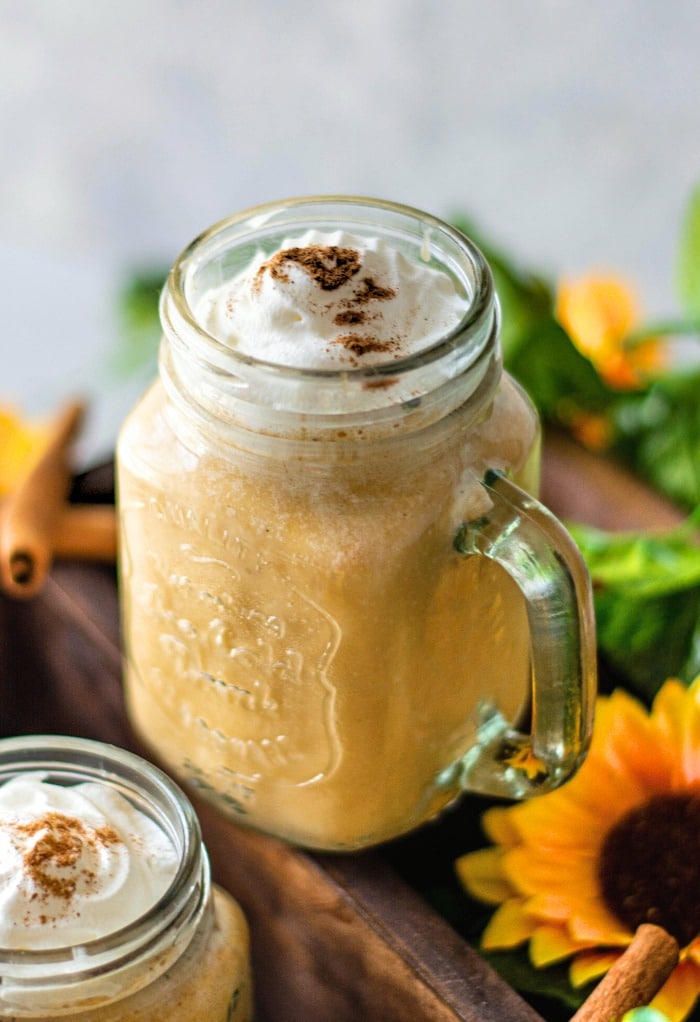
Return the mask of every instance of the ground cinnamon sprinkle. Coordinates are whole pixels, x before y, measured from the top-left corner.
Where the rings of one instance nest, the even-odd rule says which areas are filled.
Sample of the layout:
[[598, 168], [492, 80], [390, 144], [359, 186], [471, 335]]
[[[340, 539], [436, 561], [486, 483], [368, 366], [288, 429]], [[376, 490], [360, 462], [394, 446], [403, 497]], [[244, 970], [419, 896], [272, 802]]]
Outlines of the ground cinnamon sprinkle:
[[[88, 886], [93, 886], [98, 879], [95, 873], [86, 867], [77, 869], [84, 848], [95, 850], [119, 843], [121, 839], [114, 829], [108, 826], [93, 828], [85, 826], [82, 821], [59, 812], [48, 812], [35, 820], [25, 823], [16, 822], [5, 824], [11, 839], [22, 853], [22, 866], [25, 877], [33, 887], [32, 900], [40, 899], [46, 901], [50, 896], [68, 901], [74, 896], [79, 879]], [[32, 846], [22, 851], [26, 838], [39, 838]]]
[[[360, 272], [363, 258], [358, 250], [341, 246], [310, 245], [306, 246], [295, 246], [278, 251], [260, 266], [253, 281], [253, 292], [259, 294], [265, 273], [278, 282], [290, 283], [289, 268], [291, 264], [297, 265], [324, 291], [333, 291], [346, 284]], [[396, 289], [382, 285], [372, 276], [366, 275], [359, 280], [349, 296], [343, 296], [337, 303], [338, 311], [333, 318], [333, 323], [341, 328], [364, 325], [377, 318], [377, 313], [368, 308], [372, 303], [388, 301], [396, 297]], [[384, 339], [367, 332], [361, 334], [349, 332], [338, 336], [332, 343], [342, 346], [358, 359], [369, 353], [392, 353], [400, 349], [401, 341], [397, 338]]]
[[371, 277], [364, 277], [361, 282], [361, 286], [355, 292], [353, 296], [353, 303], [357, 305], [363, 305], [373, 301], [384, 301], [392, 299], [396, 296], [396, 289], [389, 287], [384, 287], [380, 285]]
[[260, 266], [254, 279], [253, 286], [254, 291], [259, 291], [263, 275], [267, 272], [274, 279], [285, 283], [289, 282], [288, 267], [290, 263], [297, 265], [305, 272], [325, 291], [335, 290], [343, 285], [361, 269], [361, 254], [355, 249], [339, 246], [327, 246], [313, 245], [304, 247], [295, 246], [279, 251]]
[[352, 297], [346, 299], [340, 303], [343, 308], [334, 318], [333, 322], [338, 326], [363, 324], [374, 316], [365, 308], [370, 302], [390, 300], [396, 296], [396, 289], [389, 287], [384, 287], [376, 283], [373, 277], [366, 276], [360, 281], [360, 285], [353, 293]]
[[342, 326], [357, 325], [365, 322], [366, 318], [366, 313], [363, 311], [350, 309], [346, 311], [340, 312], [335, 316], [333, 321], [335, 325]]
[[332, 343], [341, 345], [351, 352], [355, 355], [360, 357], [368, 353], [391, 353], [399, 348], [399, 342], [393, 339], [383, 341], [375, 337], [350, 333], [350, 334], [341, 335]]

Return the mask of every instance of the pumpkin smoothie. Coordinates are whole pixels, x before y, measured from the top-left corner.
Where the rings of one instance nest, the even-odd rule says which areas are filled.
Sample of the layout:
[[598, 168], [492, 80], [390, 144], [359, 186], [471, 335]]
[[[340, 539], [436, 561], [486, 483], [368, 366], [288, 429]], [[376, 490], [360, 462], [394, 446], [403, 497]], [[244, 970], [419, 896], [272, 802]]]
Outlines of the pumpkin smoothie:
[[[455, 546], [460, 526], [488, 512], [492, 503], [481, 482], [487, 470], [501, 471], [532, 493], [538, 485], [539, 435], [534, 410], [485, 343], [453, 380], [431, 352], [460, 331], [476, 297], [423, 250], [390, 245], [375, 236], [313, 230], [265, 243], [241, 265], [189, 281], [186, 314], [172, 297], [173, 281], [164, 297], [160, 376], [128, 418], [119, 441], [120, 564], [129, 713], [140, 736], [175, 773], [240, 822], [307, 846], [349, 850], [388, 839], [433, 816], [459, 793], [459, 773], [487, 709], [513, 722], [527, 703], [530, 684], [530, 639], [522, 596], [506, 572], [485, 557], [466, 558]], [[212, 360], [191, 358], [180, 338], [199, 331]]]

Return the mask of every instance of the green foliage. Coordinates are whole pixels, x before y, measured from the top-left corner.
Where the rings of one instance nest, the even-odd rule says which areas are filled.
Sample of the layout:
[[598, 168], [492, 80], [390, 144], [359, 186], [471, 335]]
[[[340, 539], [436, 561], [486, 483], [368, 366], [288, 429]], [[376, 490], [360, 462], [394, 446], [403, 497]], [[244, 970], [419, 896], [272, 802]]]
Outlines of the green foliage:
[[603, 383], [588, 359], [580, 353], [556, 319], [554, 313], [554, 296], [551, 289], [541, 278], [526, 274], [510, 262], [505, 255], [490, 245], [470, 221], [457, 217], [453, 223], [478, 245], [491, 266], [501, 311], [504, 360], [508, 369], [528, 392], [544, 419], [560, 422], [571, 407], [602, 413], [608, 406], [613, 395]]
[[686, 207], [680, 238], [676, 272], [678, 296], [684, 311], [691, 316], [700, 317], [700, 182], [693, 191]]
[[700, 404], [697, 397], [700, 392], [700, 371], [694, 367], [682, 372], [676, 371], [656, 380], [643, 392], [618, 398], [611, 410], [611, 421], [614, 427], [613, 453], [655, 488], [683, 508], [690, 509], [700, 503]]
[[113, 370], [122, 377], [154, 372], [160, 335], [159, 310], [159, 298], [167, 273], [158, 267], [132, 273], [118, 295], [118, 311], [120, 331], [119, 347], [112, 361]]
[[697, 545], [695, 518], [690, 518], [680, 526], [664, 533], [627, 532], [613, 533], [574, 523], [569, 528], [585, 556], [594, 583], [627, 598], [648, 599], [663, 597], [700, 587], [700, 549]]
[[[591, 362], [580, 353], [555, 317], [553, 292], [545, 281], [516, 267], [504, 253], [494, 248], [467, 219], [457, 216], [454, 224], [475, 240], [492, 266], [502, 311], [504, 360], [507, 368], [527, 390], [545, 421], [568, 427], [575, 412], [603, 415], [612, 430], [611, 454], [628, 465], [650, 485], [688, 511], [700, 503], [700, 367], [698, 360], [686, 358], [682, 365], [675, 365], [638, 391], [614, 391], [603, 383]], [[670, 345], [680, 335], [700, 341], [700, 184], [687, 205], [680, 236], [677, 266], [677, 282], [683, 318], [640, 328], [627, 340], [630, 348], [654, 336], [660, 345]]]
[[598, 646], [607, 661], [647, 703], [651, 702], [659, 686], [667, 677], [675, 676], [689, 684], [700, 672], [700, 550], [694, 521], [690, 519], [681, 526], [664, 534], [630, 533], [608, 533], [570, 522], [569, 527], [586, 560], [594, 586]]
[[[545, 422], [568, 428], [578, 413], [603, 417], [611, 434], [609, 454], [690, 515], [700, 503], [700, 358], [677, 360], [638, 391], [616, 391], [605, 385], [591, 362], [581, 354], [555, 316], [554, 291], [545, 281], [516, 267], [505, 254], [492, 246], [468, 220], [458, 216], [453, 222], [479, 245], [492, 268], [502, 312], [505, 366], [530, 394]], [[661, 536], [638, 534], [615, 535], [568, 523], [582, 551], [594, 581], [598, 644], [604, 660], [617, 679], [633, 688], [649, 702], [665, 677], [673, 675], [689, 682], [700, 672], [700, 550], [694, 522], [690, 519], [685, 526]], [[679, 242], [676, 278], [682, 316], [665, 324], [645, 325], [628, 338], [630, 348], [654, 336], [659, 344], [671, 344], [679, 337], [700, 339], [700, 184], [687, 204]]]

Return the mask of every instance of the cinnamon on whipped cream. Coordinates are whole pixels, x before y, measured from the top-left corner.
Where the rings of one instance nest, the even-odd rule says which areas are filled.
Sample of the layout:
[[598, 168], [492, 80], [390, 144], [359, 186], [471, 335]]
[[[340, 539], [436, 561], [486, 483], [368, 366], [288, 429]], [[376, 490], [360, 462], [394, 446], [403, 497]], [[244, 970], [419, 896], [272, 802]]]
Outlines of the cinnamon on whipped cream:
[[39, 773], [13, 778], [0, 787], [0, 947], [46, 949], [78, 944], [110, 934], [138, 918], [165, 893], [175, 874], [178, 862], [176, 850], [162, 829], [117, 792], [102, 784], [87, 782], [70, 787], [49, 783]]
[[214, 337], [244, 354], [266, 362], [303, 369], [343, 369], [370, 366], [402, 358], [428, 348], [458, 326], [469, 305], [468, 298], [457, 291], [454, 281], [442, 268], [436, 269], [421, 259], [410, 259], [399, 249], [373, 237], [359, 238], [342, 231], [325, 233], [314, 229], [296, 238], [287, 238], [273, 254], [258, 253], [243, 271], [202, 295], [197, 304], [197, 318]]

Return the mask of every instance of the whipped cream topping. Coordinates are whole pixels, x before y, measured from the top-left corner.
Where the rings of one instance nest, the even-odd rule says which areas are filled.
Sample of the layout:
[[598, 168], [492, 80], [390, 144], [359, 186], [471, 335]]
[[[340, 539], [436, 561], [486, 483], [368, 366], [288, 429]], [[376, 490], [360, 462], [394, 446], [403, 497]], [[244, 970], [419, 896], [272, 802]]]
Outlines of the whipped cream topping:
[[158, 825], [110, 787], [92, 781], [67, 787], [47, 782], [41, 774], [28, 774], [7, 781], [0, 789], [0, 947], [47, 949], [79, 944], [114, 932], [146, 912], [167, 890], [177, 870], [177, 855], [172, 843]]
[[204, 327], [220, 341], [245, 354], [267, 362], [296, 368], [343, 369], [384, 364], [428, 348], [458, 325], [469, 305], [467, 298], [458, 293], [451, 276], [419, 259], [411, 260], [404, 253], [376, 238], [358, 238], [341, 231], [327, 233], [311, 230], [298, 237], [286, 239], [272, 256], [260, 252], [241, 273], [215, 288], [208, 290], [195, 305], [195, 314]]

